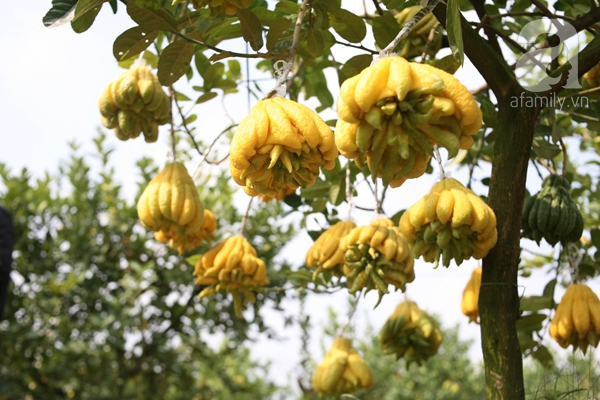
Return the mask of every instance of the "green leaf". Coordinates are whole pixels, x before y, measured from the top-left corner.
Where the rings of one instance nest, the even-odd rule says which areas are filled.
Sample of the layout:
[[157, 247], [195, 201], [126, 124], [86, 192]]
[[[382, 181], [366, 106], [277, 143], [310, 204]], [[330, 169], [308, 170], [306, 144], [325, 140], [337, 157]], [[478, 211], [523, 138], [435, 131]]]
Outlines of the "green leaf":
[[391, 43], [401, 30], [400, 26], [392, 14], [386, 11], [383, 16], [377, 17], [372, 20], [373, 32], [376, 43], [379, 48], [384, 48]]
[[215, 92], [209, 91], [198, 97], [196, 104], [200, 104], [208, 101], [218, 96], [219, 95]]
[[177, 21], [167, 12], [163, 8], [145, 7], [140, 6], [134, 1], [129, 1], [127, 5], [127, 12], [132, 19], [139, 25], [148, 29], [154, 30], [171, 31], [176, 31]]
[[541, 158], [550, 160], [553, 159], [561, 153], [561, 148], [557, 145], [549, 142], [541, 138], [534, 138], [532, 148], [536, 155]]
[[591, 240], [593, 245], [598, 249], [600, 249], [600, 229], [594, 229], [590, 231], [591, 235]]
[[242, 34], [244, 39], [250, 46], [254, 51], [258, 51], [262, 48], [263, 44], [262, 29], [262, 25], [258, 17], [251, 11], [247, 9], [240, 9], [237, 13], [242, 29]]
[[322, 6], [327, 12], [331, 12], [339, 10], [341, 7], [337, 0], [317, 0], [316, 3]]
[[352, 43], [359, 43], [366, 37], [366, 27], [363, 19], [352, 13], [344, 9], [340, 9], [329, 13], [331, 26], [342, 38]]
[[213, 54], [209, 59], [210, 62], [214, 62], [227, 58], [232, 57], [232, 55], [231, 53], [227, 51], [223, 51], [223, 52]]
[[330, 186], [330, 183], [317, 178], [314, 185], [310, 187], [306, 188], [302, 188], [300, 192], [300, 196], [306, 199], [313, 199], [322, 197], [328, 195]]
[[329, 192], [329, 199], [332, 204], [336, 206], [340, 205], [346, 198], [346, 183], [345, 174], [343, 174], [337, 181], [331, 184]]
[[464, 54], [461, 24], [461, 15], [458, 0], [448, 0], [447, 5], [447, 13], [446, 28], [448, 35], [449, 44], [455, 59], [462, 65], [464, 64]]
[[548, 282], [544, 288], [543, 292], [543, 296], [553, 298], [554, 292], [555, 287], [557, 282], [557, 279], [552, 279], [552, 280]]
[[275, 10], [281, 12], [285, 14], [296, 14], [299, 12], [300, 8], [300, 4], [290, 1], [286, 0], [282, 0], [277, 3], [275, 7]]
[[323, 54], [324, 46], [324, 39], [323, 35], [320, 31], [309, 28], [306, 35], [307, 44], [307, 48], [310, 55], [314, 57], [318, 57]]
[[547, 319], [547, 315], [534, 313], [534, 314], [523, 316], [516, 321], [517, 330], [522, 330], [526, 331], [528, 330], [533, 331], [537, 331], [542, 329], [542, 323]]
[[139, 54], [151, 45], [158, 36], [158, 30], [152, 30], [138, 26], [137, 27], [131, 28], [119, 35], [115, 40], [113, 46], [113, 56], [119, 61]]
[[460, 62], [455, 59], [453, 55], [448, 55], [438, 60], [435, 60], [434, 66], [447, 72], [450, 74], [454, 74], [458, 69], [461, 66]]
[[193, 266], [195, 266], [198, 261], [202, 256], [202, 254], [198, 254], [188, 257], [185, 259], [187, 263]]
[[79, 0], [75, 9], [75, 12], [73, 20], [74, 21], [82, 17], [90, 11], [96, 8], [100, 8], [107, 0]]
[[278, 41], [284, 31], [289, 28], [292, 23], [292, 21], [288, 18], [283, 17], [276, 20], [272, 23], [270, 28], [267, 34], [267, 49], [269, 52], [273, 51], [274, 46]]
[[340, 70], [339, 75], [339, 83], [340, 85], [347, 79], [359, 74], [363, 70], [370, 65], [373, 59], [372, 55], [366, 55], [364, 54], [355, 56], [346, 61]]
[[[102, 7], [102, 3], [97, 6], [91, 9], [87, 12], [78, 18], [71, 21], [71, 26], [74, 32], [78, 33], [82, 33], [86, 31], [91, 27]], [[79, 2], [75, 10], [75, 14], [77, 15], [81, 2]]]
[[[554, 364], [554, 360], [552, 355], [546, 347], [540, 344], [535, 351], [532, 352], [532, 357], [540, 362], [544, 367], [548, 369], [552, 368]], [[563, 393], [563, 398], [567, 398], [568, 393]], [[583, 390], [585, 389], [580, 389]]]
[[292, 193], [284, 198], [284, 203], [285, 203], [294, 209], [296, 209], [302, 205], [302, 200], [300, 196], [295, 193]]
[[[143, 55], [143, 59], [146, 61], [150, 68], [157, 68], [159, 60], [157, 56], [149, 51], [145, 51]], [[118, 64], [121, 68], [125, 68], [126, 69], [130, 68], [131, 66], [138, 57], [134, 56], [118, 62]]]
[[551, 296], [523, 296], [520, 301], [520, 309], [523, 311], [528, 311], [535, 312], [544, 309], [548, 309], [552, 308], [553, 300]]
[[180, 92], [176, 91], [175, 93], [175, 97], [177, 101], [190, 101], [191, 99], [187, 96], [184, 94]]
[[77, 0], [53, 0], [51, 9], [48, 11], [42, 19], [44, 26], [49, 27], [56, 27], [68, 22], [70, 21], [67, 18], [70, 14], [75, 8], [77, 4]]
[[190, 66], [191, 61], [195, 51], [195, 45], [184, 40], [177, 40], [166, 47], [161, 54], [158, 64], [158, 73], [157, 75], [162, 85], [168, 86], [176, 82], [180, 77], [184, 75]]

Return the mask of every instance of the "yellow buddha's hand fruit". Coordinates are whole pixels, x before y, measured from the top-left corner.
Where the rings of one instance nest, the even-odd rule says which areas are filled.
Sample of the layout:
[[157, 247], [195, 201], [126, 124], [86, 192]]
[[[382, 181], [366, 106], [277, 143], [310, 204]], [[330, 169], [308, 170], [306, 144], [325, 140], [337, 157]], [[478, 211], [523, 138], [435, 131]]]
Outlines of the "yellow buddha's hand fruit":
[[355, 392], [361, 389], [369, 390], [373, 384], [373, 376], [369, 367], [352, 346], [351, 340], [343, 337], [336, 337], [333, 342], [332, 346], [314, 372], [312, 378], [312, 385], [314, 390], [321, 395], [339, 396], [342, 394]]
[[585, 73], [582, 77], [582, 83], [583, 89], [589, 89], [594, 88], [600, 86], [600, 63], [597, 63], [592, 69]]
[[470, 258], [481, 259], [485, 257], [490, 249], [494, 247], [497, 241], [496, 217], [492, 209], [477, 195], [453, 178], [445, 178], [436, 183], [428, 194], [423, 197], [406, 211], [400, 219], [400, 230], [412, 246], [413, 256], [418, 259], [421, 255], [426, 262], [434, 262], [437, 268], [441, 256], [443, 266], [448, 267], [453, 259], [458, 266], [465, 260]]
[[170, 241], [172, 247], [177, 248], [181, 254], [185, 250], [192, 249], [202, 243], [208, 231], [213, 232], [216, 228], [216, 220], [213, 227], [211, 220], [215, 220], [210, 212], [206, 228], [202, 230], [205, 217], [205, 211], [196, 187], [185, 166], [179, 162], [174, 162], [166, 165], [149, 183], [142, 193], [137, 204], [137, 209], [141, 224], [147, 229], [155, 232], [156, 239], [165, 243]]
[[377, 290], [379, 294], [379, 303], [384, 295], [388, 293], [388, 286], [392, 285], [396, 290], [404, 291], [406, 283], [412, 282], [415, 278], [413, 266], [414, 262], [409, 245], [393, 222], [387, 218], [373, 221], [370, 225], [357, 227], [353, 229], [341, 240], [340, 247], [344, 254], [345, 263], [343, 267], [350, 293], [353, 294], [365, 288], [367, 292], [373, 289]]
[[321, 168], [332, 169], [338, 154], [332, 131], [316, 113], [299, 103], [279, 97], [259, 101], [251, 110], [249, 115], [240, 122], [232, 140], [230, 154], [230, 169], [233, 179], [251, 196], [262, 195], [266, 198], [276, 198], [282, 194], [291, 192], [299, 187], [306, 188], [314, 184]]
[[340, 244], [342, 238], [347, 235], [350, 231], [356, 227], [355, 223], [351, 221], [340, 221], [325, 231], [320, 235], [306, 254], [306, 265], [312, 269], [316, 268], [313, 277], [314, 280], [320, 272], [329, 272], [338, 277], [343, 276], [343, 266], [345, 262], [345, 253]]
[[461, 305], [461, 312], [469, 318], [469, 323], [474, 322], [478, 323], [479, 313], [478, 306], [478, 302], [481, 283], [482, 268], [478, 266], [472, 273], [471, 277], [468, 282], [467, 285], [463, 291], [463, 295]]
[[361, 73], [344, 81], [340, 89], [340, 95], [337, 102], [338, 119], [335, 131], [335, 142], [343, 156], [354, 160], [361, 169], [366, 161], [373, 179], [382, 178], [384, 185], [399, 186], [407, 179], [421, 176], [427, 167], [435, 145], [446, 148], [450, 158], [455, 156], [460, 149], [468, 149], [473, 143], [473, 135], [478, 132], [482, 124], [482, 112], [470, 92], [454, 76], [427, 64], [411, 63], [398, 56], [382, 57], [373, 65], [364, 69]]
[[123, 141], [137, 137], [143, 132], [146, 142], [155, 142], [158, 137], [158, 126], [165, 124], [170, 121], [171, 105], [170, 98], [163, 90], [156, 76], [144, 65], [133, 64], [133, 66], [119, 75], [114, 81], [110, 82], [103, 92], [98, 103], [101, 115], [101, 122], [106, 128], [113, 129], [117, 137]]
[[[255, 301], [255, 292], [260, 292], [260, 288], [268, 284], [266, 263], [258, 258], [255, 248], [240, 234], [226, 239], [213, 247], [198, 260], [194, 268], [195, 284], [206, 286], [199, 294], [200, 298], [206, 297], [220, 291], [224, 291], [232, 294], [235, 313], [238, 317], [242, 318], [242, 305], [246, 305], [250, 301]], [[245, 296], [242, 303], [242, 294]]]
[[566, 348], [571, 344], [575, 350], [579, 348], [585, 355], [588, 346], [597, 347], [600, 336], [600, 301], [598, 297], [589, 287], [584, 284], [574, 284], [569, 286], [563, 297], [558, 305], [550, 326], [550, 335], [561, 347]]
[[379, 339], [383, 352], [396, 355], [397, 359], [404, 358], [408, 366], [414, 361], [420, 366], [422, 361], [426, 360], [437, 353], [443, 338], [443, 336], [436, 322], [425, 312], [419, 308], [415, 302], [407, 300], [398, 305], [395, 310], [386, 321], [379, 334]]
[[175, 230], [170, 230], [168, 233], [161, 230], [155, 232], [155, 238], [158, 242], [165, 243], [169, 243], [170, 247], [178, 250], [179, 254], [183, 254], [185, 251], [192, 250], [201, 245], [204, 241], [211, 242], [213, 234], [217, 227], [216, 219], [213, 213], [208, 209], [204, 209], [204, 219], [200, 229], [193, 233], [184, 234], [184, 235], [177, 234]]
[[[408, 35], [400, 44], [398, 55], [405, 58], [412, 58], [422, 55], [429, 40], [430, 32], [438, 23], [437, 18], [431, 13], [429, 13], [419, 21], [413, 28]], [[403, 26], [411, 19], [423, 8], [418, 5], [405, 8], [395, 16], [398, 23]], [[438, 32], [428, 46], [428, 54], [435, 54], [440, 49], [442, 42], [442, 35]]]

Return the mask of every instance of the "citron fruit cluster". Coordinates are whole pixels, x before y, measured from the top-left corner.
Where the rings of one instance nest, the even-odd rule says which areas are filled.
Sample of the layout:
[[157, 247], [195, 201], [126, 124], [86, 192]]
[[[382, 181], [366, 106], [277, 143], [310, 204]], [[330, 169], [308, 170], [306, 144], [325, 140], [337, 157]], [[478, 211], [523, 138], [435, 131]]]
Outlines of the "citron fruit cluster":
[[177, 234], [174, 230], [170, 233], [167, 233], [161, 230], [155, 232], [155, 239], [161, 243], [169, 243], [170, 247], [178, 250], [181, 255], [186, 251], [194, 249], [205, 241], [211, 243], [213, 234], [217, 228], [217, 222], [213, 213], [209, 210], [205, 208], [204, 211], [204, 219], [200, 229], [196, 232], [183, 235]]
[[579, 242], [583, 232], [584, 224], [582, 215], [569, 193], [570, 183], [566, 178], [558, 175], [548, 175], [543, 181], [541, 190], [536, 194], [527, 198], [524, 203], [522, 215], [522, 236], [534, 240], [539, 244], [542, 238], [553, 246], [560, 241], [561, 243]]
[[166, 165], [149, 183], [142, 193], [137, 204], [137, 211], [142, 225], [147, 229], [155, 232], [155, 238], [159, 241], [165, 243], [170, 241], [172, 247], [177, 248], [181, 254], [185, 249], [191, 249], [201, 244], [206, 237], [204, 233], [215, 229], [209, 215], [209, 220], [204, 228], [205, 211], [196, 187], [185, 166], [179, 162], [174, 162]]
[[472, 136], [480, 129], [482, 122], [481, 110], [471, 94], [455, 77], [439, 69], [425, 64], [410, 63], [400, 56], [382, 57], [373, 65], [363, 70], [360, 74], [348, 79], [342, 84], [337, 104], [338, 118], [335, 131], [335, 142], [343, 156], [354, 160], [361, 168], [366, 160], [373, 179], [381, 177], [385, 186], [399, 187], [406, 179], [419, 177], [423, 174], [436, 144], [447, 149], [450, 157], [454, 157], [460, 149], [469, 149], [474, 141]]
[[469, 318], [469, 323], [474, 322], [478, 323], [479, 314], [478, 303], [481, 284], [482, 276], [482, 268], [478, 266], [473, 272], [463, 292], [461, 307], [462, 313]]
[[210, 12], [210, 16], [214, 18], [218, 16], [223, 17], [226, 15], [235, 15], [239, 9], [243, 8], [247, 8], [252, 2], [252, 0], [192, 0], [193, 8], [199, 9], [204, 7], [208, 5]]
[[379, 338], [382, 349], [384, 353], [396, 355], [397, 359], [404, 358], [408, 366], [413, 361], [421, 366], [422, 360], [426, 360], [437, 353], [443, 338], [442, 334], [436, 322], [425, 312], [419, 308], [415, 302], [407, 300], [398, 305], [394, 311], [386, 321], [379, 334]]
[[259, 101], [251, 110], [249, 115], [240, 122], [232, 140], [230, 154], [230, 170], [233, 178], [251, 197], [261, 194], [267, 198], [275, 198], [299, 187], [305, 188], [314, 184], [321, 168], [332, 169], [338, 154], [332, 131], [318, 115], [306, 107], [296, 102], [279, 97]]
[[470, 258], [481, 259], [485, 257], [490, 249], [495, 246], [497, 240], [496, 217], [492, 209], [477, 195], [453, 178], [445, 178], [436, 183], [428, 194], [423, 197], [402, 215], [399, 226], [402, 233], [412, 246], [413, 254], [415, 258], [422, 256], [425, 261], [434, 262], [437, 268], [441, 256], [443, 265], [447, 267], [453, 259], [458, 266], [465, 260]]
[[[429, 38], [430, 32], [438, 22], [436, 18], [432, 13], [429, 13], [419, 21], [413, 28], [408, 35], [400, 44], [400, 48], [398, 55], [405, 58], [410, 58], [422, 55]], [[405, 8], [395, 16], [398, 23], [403, 26], [419, 12], [422, 8], [418, 5]], [[435, 35], [433, 40], [429, 45], [429, 53], [437, 53], [441, 46], [442, 39], [442, 35]]]
[[596, 65], [582, 76], [582, 85], [583, 89], [589, 89], [594, 88], [600, 86], [600, 63]]
[[409, 246], [398, 229], [390, 219], [380, 219], [373, 221], [370, 225], [355, 227], [341, 240], [340, 247], [344, 254], [345, 263], [343, 267], [350, 293], [353, 294], [365, 288], [367, 292], [375, 288], [379, 293], [379, 302], [383, 295], [388, 293], [388, 285], [392, 285], [396, 289], [405, 290], [406, 283], [412, 282], [415, 277], [413, 266], [414, 262]]
[[320, 272], [330, 272], [335, 276], [343, 276], [343, 266], [345, 262], [345, 253], [340, 246], [341, 239], [347, 235], [352, 229], [356, 228], [356, 224], [351, 221], [339, 221], [320, 235], [308, 251], [306, 255], [306, 265], [312, 269], [316, 268], [313, 276], [313, 280]]
[[369, 367], [352, 346], [351, 340], [343, 337], [336, 337], [333, 342], [331, 348], [326, 354], [323, 360], [313, 373], [312, 382], [313, 389], [318, 393], [322, 395], [328, 395], [339, 396], [344, 393], [351, 393], [363, 389], [369, 390], [373, 384], [373, 376]]
[[260, 291], [260, 287], [268, 284], [266, 263], [258, 258], [255, 248], [242, 235], [236, 235], [226, 239], [213, 247], [198, 260], [194, 268], [195, 284], [206, 286], [199, 294], [200, 298], [206, 297], [222, 290], [233, 295], [235, 313], [238, 317], [242, 317], [242, 294], [244, 295], [243, 306], [250, 301], [255, 301], [255, 292]]
[[598, 297], [589, 287], [584, 284], [574, 284], [569, 286], [558, 306], [554, 317], [551, 322], [550, 329], [550, 335], [561, 347], [566, 348], [571, 344], [575, 349], [580, 348], [585, 355], [588, 346], [596, 347], [599, 341], [600, 335], [600, 301]]
[[155, 142], [158, 137], [158, 126], [168, 123], [171, 110], [170, 99], [164, 91], [156, 76], [145, 65], [134, 65], [119, 75], [114, 81], [110, 82], [103, 92], [98, 103], [101, 115], [101, 122], [106, 128], [113, 129], [118, 139], [125, 141], [137, 137], [143, 132], [146, 142]]

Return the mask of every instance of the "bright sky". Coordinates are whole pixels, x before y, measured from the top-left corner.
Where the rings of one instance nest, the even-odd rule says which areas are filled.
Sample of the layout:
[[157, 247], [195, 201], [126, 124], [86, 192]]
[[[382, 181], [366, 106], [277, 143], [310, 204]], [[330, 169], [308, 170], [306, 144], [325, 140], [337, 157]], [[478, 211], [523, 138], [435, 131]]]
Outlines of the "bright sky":
[[[85, 155], [93, 152], [92, 139], [100, 124], [97, 100], [104, 87], [122, 71], [112, 56], [112, 44], [117, 35], [135, 25], [122, 10], [115, 17], [106, 4], [90, 31], [77, 35], [67, 25], [52, 29], [44, 28], [41, 19], [50, 6], [50, 0], [32, 0], [27, 2], [16, 2], [4, 9], [3, 22], [0, 26], [0, 47], [4, 53], [0, 69], [0, 117], [2, 121], [0, 161], [15, 171], [26, 166], [34, 175], [39, 176], [45, 171], [56, 172], [59, 161], [66, 159], [70, 151], [67, 142], [74, 140], [81, 145]], [[467, 323], [468, 319], [460, 311], [462, 291], [478, 261], [469, 260], [459, 267], [433, 269], [431, 265], [418, 260], [415, 265], [416, 280], [407, 287], [407, 296], [428, 312], [440, 315], [445, 328], [459, 323], [461, 338], [476, 340], [470, 355], [475, 360], [482, 360], [478, 325]], [[296, 385], [293, 373], [299, 360], [300, 332], [295, 329], [284, 329], [282, 320], [276, 313], [264, 311], [275, 326], [279, 326], [279, 336], [287, 339], [283, 341], [261, 340], [251, 346], [255, 357], [272, 362], [272, 377], [280, 383]], [[144, 156], [152, 157], [160, 164], [167, 160], [167, 127], [162, 127], [160, 140], [151, 146], [140, 139], [121, 142], [109, 131], [107, 146], [117, 149], [111, 157], [128, 197], [132, 198], [135, 191], [136, 171], [135, 161]], [[332, 307], [345, 317], [348, 294], [343, 291], [332, 295], [310, 295], [307, 305], [313, 326], [311, 350], [317, 361], [321, 358], [321, 330], [327, 319], [327, 308]], [[371, 292], [361, 301], [353, 322], [360, 332], [368, 318], [377, 331], [395, 307], [406, 295], [399, 292], [387, 295], [377, 309], [373, 310], [378, 294]], [[438, 178], [437, 174], [409, 181], [399, 188], [389, 191], [383, 209], [390, 215], [411, 205], [429, 190]], [[219, 99], [198, 107], [199, 121], [194, 124], [209, 139], [230, 124]], [[300, 266], [312, 241], [303, 231], [286, 249], [283, 256]], [[541, 294], [544, 284], [551, 278], [537, 272], [531, 279], [522, 280], [520, 293], [527, 295]], [[239, 122], [247, 110], [246, 93], [225, 99], [225, 104], [231, 115]], [[468, 62], [456, 75], [470, 90], [479, 87], [483, 81]], [[372, 207], [373, 201], [370, 193], [363, 193], [356, 201], [361, 206]], [[354, 216], [359, 225], [371, 221], [372, 213], [356, 212]], [[540, 182], [536, 174], [530, 172], [530, 188], [537, 192]], [[466, 183], [466, 172], [449, 168], [454, 177]], [[363, 3], [353, 0], [343, 7], [350, 8]], [[175, 86], [186, 93], [184, 80]], [[240, 196], [240, 206], [245, 206], [247, 200]], [[288, 304], [288, 314], [298, 305]], [[190, 171], [197, 164], [189, 164]], [[369, 192], [363, 184], [361, 190]]]

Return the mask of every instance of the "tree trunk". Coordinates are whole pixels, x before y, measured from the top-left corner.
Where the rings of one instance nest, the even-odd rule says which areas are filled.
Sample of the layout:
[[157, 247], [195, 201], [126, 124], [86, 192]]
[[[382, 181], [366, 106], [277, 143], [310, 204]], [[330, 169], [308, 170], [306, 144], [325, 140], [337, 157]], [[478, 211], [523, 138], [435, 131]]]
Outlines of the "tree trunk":
[[524, 92], [513, 91], [514, 94], [506, 96], [499, 101], [498, 119], [494, 149], [494, 158], [488, 200], [497, 217], [498, 240], [497, 244], [483, 261], [482, 283], [479, 300], [483, 354], [484, 358], [487, 393], [488, 399], [520, 400], [524, 398], [522, 359], [516, 328], [516, 321], [519, 316], [519, 296], [517, 282], [520, 251], [520, 235], [522, 206], [524, 199], [526, 176], [535, 125], [539, 110], [535, 108], [519, 107], [511, 107], [511, 100], [515, 102], [515, 96], [535, 96]]

